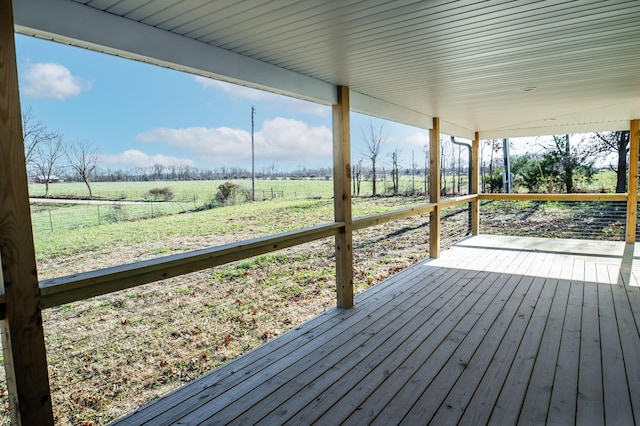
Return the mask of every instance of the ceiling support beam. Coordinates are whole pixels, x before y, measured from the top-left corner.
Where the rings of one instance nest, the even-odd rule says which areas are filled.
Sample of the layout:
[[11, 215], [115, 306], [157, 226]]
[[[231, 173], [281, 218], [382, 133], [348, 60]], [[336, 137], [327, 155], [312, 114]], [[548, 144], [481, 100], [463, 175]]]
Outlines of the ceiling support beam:
[[334, 192], [334, 216], [336, 222], [343, 222], [344, 226], [338, 233], [335, 238], [336, 276], [337, 304], [338, 308], [349, 308], [353, 306], [353, 277], [352, 226], [350, 144], [350, 93], [348, 87], [340, 86], [337, 90], [337, 96], [338, 102], [332, 107], [333, 133], [333, 158]]
[[[15, 27], [17, 32], [135, 60], [267, 91], [332, 106], [337, 103], [337, 86], [327, 82], [290, 70], [138, 22], [101, 11], [85, 5], [64, 0], [22, 0], [14, 3]], [[353, 111], [425, 129], [431, 128], [431, 116], [377, 99], [360, 93], [352, 92], [350, 104]]]
[[203, 76], [217, 79], [330, 105], [336, 102], [335, 86], [326, 82], [280, 67], [141, 23], [101, 11], [79, 3], [62, 0], [22, 0], [14, 2], [15, 23], [17, 32], [73, 45]]
[[3, 346], [8, 357], [4, 359], [12, 413], [12, 423], [26, 425], [53, 425], [53, 417], [40, 304], [40, 292], [38, 282], [30, 212], [18, 86], [12, 6], [12, 0], [0, 0], [0, 253], [6, 305], [6, 319], [2, 321]]
[[423, 129], [431, 129], [432, 125], [433, 117], [422, 113], [392, 104], [386, 102], [351, 90], [350, 99], [351, 111], [405, 124]]

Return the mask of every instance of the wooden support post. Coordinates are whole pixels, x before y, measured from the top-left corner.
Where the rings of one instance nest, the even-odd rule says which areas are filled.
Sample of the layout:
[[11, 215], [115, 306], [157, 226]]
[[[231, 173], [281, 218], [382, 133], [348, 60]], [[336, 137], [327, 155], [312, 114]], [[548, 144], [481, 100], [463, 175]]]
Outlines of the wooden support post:
[[[440, 122], [438, 117], [433, 117], [433, 126], [430, 132], [430, 181], [429, 194], [431, 203], [440, 203], [440, 183]], [[430, 213], [430, 258], [440, 258], [440, 207], [438, 204], [433, 212]]]
[[[471, 163], [469, 166], [471, 169], [471, 194], [479, 194], [479, 149], [480, 141], [479, 132], [476, 132], [472, 144]], [[479, 200], [477, 197], [471, 204], [471, 229], [472, 235], [479, 235]]]
[[[16, 387], [15, 372], [13, 366], [13, 354], [11, 349], [11, 345], [9, 328], [9, 324], [6, 318], [0, 321], [0, 328], [2, 347], [2, 353], [5, 366], [5, 379], [7, 384], [8, 396], [9, 412], [12, 425], [17, 424], [21, 424], [21, 420], [18, 414], [17, 407], [19, 406], [18, 401], [18, 395]], [[2, 270], [0, 268], [0, 288], [4, 289], [4, 280]]]
[[349, 308], [353, 306], [353, 272], [352, 239], [351, 183], [350, 148], [350, 119], [349, 88], [341, 85], [338, 89], [338, 103], [332, 107], [333, 127], [333, 154], [334, 200], [334, 216], [336, 222], [344, 222], [344, 228], [335, 237], [336, 256], [336, 270], [337, 304], [338, 308]]
[[[15, 422], [25, 425], [53, 425], [53, 419], [42, 319], [39, 304], [39, 290], [35, 259], [22, 134], [13, 23], [12, 0], [0, 0], [0, 254], [4, 279], [7, 327], [3, 331], [7, 333], [12, 357], [4, 360], [8, 379], [13, 377], [13, 383], [8, 383], [8, 388], [17, 391], [18, 410]], [[15, 395], [10, 395], [11, 402], [16, 400]]]
[[638, 191], [638, 168], [640, 136], [640, 119], [633, 119], [630, 124], [629, 171], [627, 210], [626, 243], [635, 243], [636, 239], [637, 213]]

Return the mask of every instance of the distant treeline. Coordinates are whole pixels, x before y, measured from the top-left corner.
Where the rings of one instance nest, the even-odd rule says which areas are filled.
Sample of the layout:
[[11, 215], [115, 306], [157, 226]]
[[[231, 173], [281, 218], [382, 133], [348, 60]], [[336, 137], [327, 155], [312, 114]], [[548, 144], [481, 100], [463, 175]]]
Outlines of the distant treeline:
[[[213, 169], [202, 169], [185, 165], [167, 166], [156, 164], [151, 166], [126, 169], [119, 169], [101, 168], [96, 171], [92, 179], [93, 182], [161, 181], [215, 180], [251, 179], [251, 171], [243, 168], [233, 167], [221, 167]], [[303, 168], [291, 171], [283, 171], [274, 166], [269, 166], [256, 171], [256, 178], [261, 179], [292, 178], [299, 178], [330, 179], [332, 175], [332, 167], [308, 168]], [[78, 181], [79, 177], [71, 171], [67, 173], [61, 173], [60, 177], [67, 181]]]

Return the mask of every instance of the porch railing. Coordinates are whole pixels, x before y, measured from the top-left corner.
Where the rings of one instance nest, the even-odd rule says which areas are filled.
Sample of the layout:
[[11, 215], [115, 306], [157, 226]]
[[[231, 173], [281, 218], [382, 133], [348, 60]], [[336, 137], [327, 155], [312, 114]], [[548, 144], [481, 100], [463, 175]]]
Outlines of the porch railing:
[[[344, 231], [345, 223], [335, 222], [284, 233], [146, 261], [51, 279], [40, 282], [42, 308], [49, 308], [114, 292], [236, 261], [333, 236]], [[573, 220], [584, 220], [589, 214], [598, 215], [594, 219], [601, 228], [604, 222], [615, 223], [616, 231], [611, 233], [608, 239], [624, 240], [626, 221], [628, 215], [627, 206], [628, 194], [479, 194], [441, 200], [439, 203], [430, 203], [354, 218], [352, 222], [353, 231], [441, 210], [440, 243], [443, 247], [473, 231], [473, 203], [480, 203], [480, 213], [494, 207], [497, 203], [512, 204], [511, 209], [520, 209], [525, 216], [531, 210], [541, 210], [551, 205], [563, 207], [573, 212], [580, 212]], [[480, 230], [492, 232], [496, 227], [490, 219], [480, 214]], [[4, 310], [4, 295], [0, 294], [0, 302]], [[530, 208], [522, 210], [523, 202]], [[567, 237], [563, 234], [547, 236]], [[511, 223], [510, 230], [518, 229]], [[584, 223], [577, 228], [585, 229]], [[13, 398], [9, 389], [9, 398]]]
[[[172, 255], [125, 265], [121, 265], [104, 269], [69, 275], [41, 281], [40, 286], [42, 307], [47, 308], [110, 293], [236, 261], [333, 236], [342, 231], [345, 226], [343, 222], [334, 222], [283, 233], [180, 254]], [[353, 231], [431, 212], [440, 209], [442, 219], [451, 214], [472, 216], [467, 209], [459, 209], [463, 205], [475, 202], [520, 202], [537, 203], [538, 208], [543, 203], [558, 203], [577, 209], [590, 205], [603, 206], [589, 211], [596, 212], [601, 216], [596, 220], [601, 226], [605, 222], [627, 227], [626, 218], [630, 217], [626, 204], [629, 194], [480, 194], [444, 199], [438, 203], [430, 203], [354, 218], [352, 222]], [[463, 224], [462, 228], [454, 226], [450, 231], [442, 226], [440, 236], [444, 239], [449, 236], [462, 235], [471, 232], [472, 225], [466, 217], [457, 223]], [[4, 296], [3, 291], [0, 295], [0, 317], [4, 317]], [[614, 240], [625, 240], [617, 231]], [[586, 219], [584, 212], [577, 220]], [[493, 228], [482, 224], [488, 231]], [[634, 222], [633, 236], [636, 231]]]

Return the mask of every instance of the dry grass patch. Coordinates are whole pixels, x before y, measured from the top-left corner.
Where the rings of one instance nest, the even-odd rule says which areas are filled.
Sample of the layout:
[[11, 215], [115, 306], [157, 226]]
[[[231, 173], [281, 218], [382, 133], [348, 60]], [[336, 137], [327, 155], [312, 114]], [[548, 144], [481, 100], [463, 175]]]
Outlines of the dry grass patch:
[[[335, 305], [335, 265], [333, 239], [326, 239], [282, 251], [92, 299], [48, 309], [43, 312], [54, 410], [57, 424], [91, 425], [104, 424], [244, 353], [302, 323]], [[354, 274], [357, 293], [428, 256], [427, 219], [422, 216], [359, 231], [354, 236]], [[115, 265], [250, 238], [266, 231], [253, 220], [250, 229], [205, 235], [167, 235], [163, 238], [122, 246], [103, 246], [100, 250], [61, 256], [44, 257], [39, 263], [39, 277], [44, 278]], [[300, 222], [316, 222], [328, 207], [323, 202], [291, 210], [289, 217], [301, 216]], [[378, 208], [389, 209], [393, 201], [382, 199]], [[363, 207], [367, 213], [371, 211], [368, 201]], [[7, 422], [7, 412], [1, 420]]]
[[[45, 326], [56, 420], [59, 424], [103, 424], [126, 413], [182, 384], [186, 383], [317, 315], [335, 305], [335, 263], [332, 238], [309, 244], [113, 294], [45, 310]], [[410, 219], [393, 225], [385, 225], [358, 232], [354, 238], [355, 256], [354, 272], [358, 293], [426, 256], [427, 242], [423, 219]]]

